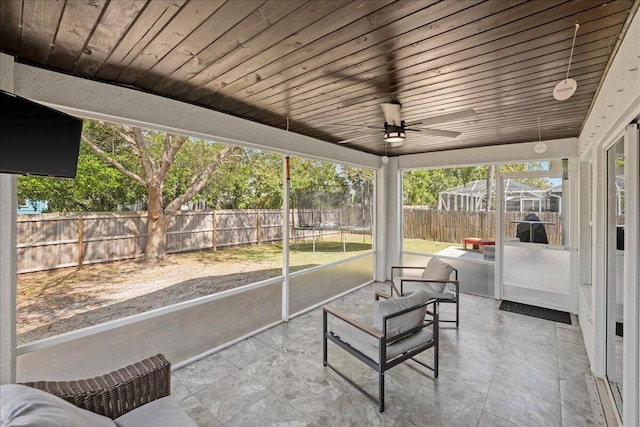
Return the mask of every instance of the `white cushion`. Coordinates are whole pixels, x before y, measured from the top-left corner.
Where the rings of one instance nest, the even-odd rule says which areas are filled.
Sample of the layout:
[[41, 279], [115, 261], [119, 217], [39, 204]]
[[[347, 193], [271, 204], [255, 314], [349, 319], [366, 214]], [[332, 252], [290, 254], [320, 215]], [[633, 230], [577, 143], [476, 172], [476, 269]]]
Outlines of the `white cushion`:
[[114, 420], [118, 427], [197, 427], [197, 425], [186, 413], [175, 399], [171, 396], [166, 396], [139, 407]]
[[406, 278], [403, 284], [403, 295], [409, 295], [415, 292], [416, 290], [421, 289], [425, 290], [429, 294], [429, 298], [433, 298], [441, 300], [455, 300], [455, 294], [451, 291], [445, 288], [441, 292], [438, 292], [439, 288], [436, 283], [430, 282], [418, 282], [406, 281]]
[[[452, 266], [444, 262], [438, 257], [432, 257], [425, 268], [421, 276], [423, 279], [438, 280], [449, 280], [453, 270]], [[434, 291], [438, 293], [443, 293], [447, 283], [439, 283], [435, 282], [430, 284]]]
[[[429, 298], [428, 293], [423, 290], [418, 290], [409, 296], [378, 300], [374, 302], [373, 309], [373, 327], [382, 333], [384, 329], [384, 317], [398, 312], [405, 309], [426, 303]], [[387, 325], [386, 334], [388, 338], [390, 338], [421, 325], [424, 321], [426, 310], [426, 306], [387, 320], [386, 325]]]
[[[377, 363], [380, 363], [379, 358], [380, 350], [378, 344], [378, 340], [359, 329], [346, 322], [335, 323], [331, 330], [339, 338]], [[387, 361], [417, 347], [427, 344], [433, 339], [433, 332], [424, 329], [403, 339], [394, 342], [393, 344], [387, 345], [386, 352], [386, 359]]]
[[116, 427], [114, 421], [109, 418], [78, 407], [50, 393], [20, 384], [8, 384], [0, 386], [0, 425], [4, 427], [25, 427], [29, 426], [46, 427], [58, 427], [62, 426], [69, 427]]

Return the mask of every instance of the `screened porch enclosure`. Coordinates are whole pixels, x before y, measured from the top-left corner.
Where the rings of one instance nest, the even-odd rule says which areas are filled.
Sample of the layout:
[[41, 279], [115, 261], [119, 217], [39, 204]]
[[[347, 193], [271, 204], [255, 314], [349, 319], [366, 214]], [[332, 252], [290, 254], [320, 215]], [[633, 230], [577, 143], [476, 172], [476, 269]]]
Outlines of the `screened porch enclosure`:
[[[373, 123], [380, 114], [379, 84], [352, 83], [352, 75], [344, 76], [336, 92], [326, 89], [325, 72], [319, 72], [312, 88], [321, 98], [309, 106], [302, 92], [291, 106], [287, 101], [298, 89], [282, 67], [265, 80], [257, 72], [263, 63], [256, 60], [241, 92], [247, 104], [233, 98], [235, 87], [215, 78], [203, 105], [161, 95], [115, 80], [108, 82], [46, 68], [47, 54], [41, 67], [0, 52], [0, 88], [73, 115], [160, 129], [313, 160], [328, 161], [372, 170], [375, 177], [370, 208], [348, 224], [371, 229], [369, 252], [292, 273], [283, 259], [282, 274], [257, 283], [17, 347], [15, 329], [16, 307], [16, 176], [0, 173], [0, 292], [1, 342], [0, 373], [2, 382], [92, 377], [161, 351], [173, 362], [177, 394], [194, 417], [212, 415], [211, 424], [252, 420], [267, 408], [294, 407], [296, 395], [319, 400], [318, 395], [301, 393], [294, 375], [281, 396], [269, 387], [270, 375], [256, 381], [269, 391], [251, 403], [239, 398], [243, 408], [234, 415], [211, 412], [212, 405], [224, 399], [223, 389], [253, 371], [288, 365], [290, 353], [314, 351], [318, 307], [345, 299], [344, 308], [364, 311], [373, 288], [387, 287], [391, 265], [423, 265], [430, 252], [404, 247], [402, 172], [415, 169], [569, 159], [568, 181], [544, 194], [526, 189], [513, 193], [503, 191], [510, 176], [496, 181], [495, 202], [482, 199], [481, 185], [443, 198], [442, 207], [448, 214], [473, 213], [484, 203], [495, 207], [495, 247], [494, 261], [471, 249], [442, 255], [460, 271], [464, 319], [459, 330], [447, 330], [445, 371], [440, 384], [422, 382], [410, 396], [396, 394], [406, 401], [425, 394], [447, 405], [441, 413], [423, 402], [392, 422], [424, 422], [426, 414], [436, 414], [434, 424], [444, 424], [457, 415], [478, 423], [528, 425], [549, 419], [550, 425], [602, 424], [590, 395], [609, 401], [612, 385], [619, 390], [619, 402], [611, 400], [613, 419], [625, 425], [640, 425], [638, 389], [640, 308], [638, 301], [639, 230], [638, 123], [640, 112], [636, 41], [640, 39], [639, 0], [583, 2], [527, 3], [505, 6], [499, 14], [523, 13], [486, 33], [506, 42], [514, 39], [499, 34], [504, 29], [529, 36], [513, 64], [499, 64], [505, 79], [495, 79], [490, 68], [477, 70], [483, 78], [467, 81], [466, 68], [451, 70], [457, 77], [434, 90], [420, 82], [440, 75], [417, 75], [403, 113], [410, 119], [437, 114], [449, 107], [478, 109], [479, 117], [449, 128], [462, 137], [432, 144], [428, 137], [389, 151], [380, 134], [340, 144], [358, 136], [351, 122]], [[583, 25], [578, 40], [580, 76], [576, 98], [559, 104], [545, 90], [564, 76], [576, 16], [594, 25]], [[503, 298], [567, 310], [575, 323], [570, 328], [522, 319], [495, 309]], [[355, 408], [344, 421], [385, 423], [391, 419], [368, 418], [368, 401], [364, 405], [333, 383], [335, 408]], [[545, 222], [549, 244], [515, 240], [518, 223], [531, 210]], [[21, 2], [16, 1], [4, 17], [15, 53], [41, 52], [20, 40]], [[231, 363], [261, 338], [269, 357], [247, 371]], [[423, 43], [405, 44], [401, 61], [384, 56], [396, 51], [377, 41], [376, 58], [413, 69], [412, 52]], [[250, 105], [252, 85], [267, 89], [272, 82], [278, 96], [267, 110]], [[490, 1], [466, 7], [457, 2], [435, 2], [436, 7], [465, 9], [450, 16], [471, 16], [477, 7], [486, 8], [486, 20], [495, 21]], [[625, 172], [608, 169], [607, 150], [624, 137]], [[311, 205], [309, 218], [283, 216], [288, 221], [334, 228], [336, 221], [317, 218]], [[473, 381], [490, 383], [483, 396], [468, 396], [455, 383]], [[522, 280], [542, 271], [564, 286], [561, 290]], [[381, 79], [390, 71], [372, 60], [362, 72]], [[492, 51], [471, 58], [470, 66], [486, 67]], [[532, 407], [540, 416], [533, 419], [504, 416], [522, 412]], [[303, 119], [292, 118], [300, 133], [289, 130], [289, 112], [297, 109]], [[43, 51], [62, 55], [49, 38], [43, 38]], [[309, 422], [328, 426], [334, 419], [315, 414]], [[156, 75], [149, 55], [147, 81], [170, 76]], [[619, 221], [624, 222], [624, 251], [618, 247]], [[473, 232], [468, 229], [450, 239], [458, 245]], [[438, 69], [450, 66], [443, 43]], [[456, 25], [473, 31], [477, 22], [460, 19]], [[554, 47], [554, 67], [550, 68], [545, 46]], [[362, 58], [356, 54], [346, 67], [355, 71]], [[418, 3], [390, 2], [388, 7], [417, 7]], [[237, 114], [226, 114], [215, 108], [218, 101]], [[88, 67], [95, 56], [89, 49], [82, 53]], [[473, 96], [487, 83], [487, 99]], [[328, 121], [341, 121], [348, 126], [322, 127]], [[513, 85], [514, 94], [503, 83], [515, 81], [533, 86]], [[37, 30], [22, 32], [35, 44]], [[535, 41], [558, 37], [546, 46], [535, 45]], [[359, 53], [361, 37], [348, 46]], [[478, 381], [468, 367], [488, 376]], [[157, 84], [171, 93], [170, 79]], [[286, 420], [285, 412], [275, 412], [273, 420]], [[460, 98], [452, 98], [447, 92], [450, 83]], [[617, 297], [627, 296], [620, 315]], [[418, 25], [424, 24], [412, 14], [402, 14]], [[536, 77], [527, 73], [529, 65], [541, 71]], [[462, 56], [470, 45], [456, 42]], [[353, 100], [363, 102], [367, 110], [361, 113]], [[393, 83], [405, 82], [402, 69]], [[494, 41], [472, 45], [483, 50]], [[227, 368], [223, 379], [216, 368], [223, 365]], [[548, 17], [542, 25], [530, 16]], [[386, 41], [403, 40], [390, 32]], [[286, 38], [292, 48], [307, 49]], [[371, 31], [366, 17], [362, 31]], [[320, 70], [328, 63], [315, 59]], [[83, 34], [88, 44], [93, 30]], [[191, 55], [188, 64], [201, 65]], [[177, 48], [178, 59], [188, 51]], [[520, 7], [544, 9], [534, 13]], [[309, 71], [301, 66], [296, 77]], [[545, 379], [532, 385], [531, 377]], [[515, 400], [524, 406], [507, 406]], [[268, 89], [258, 99], [268, 99]], [[399, 384], [409, 384], [401, 374]]]

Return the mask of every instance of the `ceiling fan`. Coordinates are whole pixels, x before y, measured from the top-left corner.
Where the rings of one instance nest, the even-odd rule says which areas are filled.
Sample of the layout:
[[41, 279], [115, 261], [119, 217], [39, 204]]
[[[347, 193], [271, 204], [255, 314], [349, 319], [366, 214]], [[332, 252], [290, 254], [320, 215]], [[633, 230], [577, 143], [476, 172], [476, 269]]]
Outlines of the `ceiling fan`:
[[461, 134], [460, 132], [441, 130], [428, 127], [434, 125], [456, 121], [475, 117], [477, 113], [472, 109], [468, 109], [456, 112], [439, 115], [406, 123], [402, 118], [401, 113], [402, 105], [396, 101], [386, 103], [382, 103], [381, 106], [385, 121], [383, 126], [365, 125], [335, 124], [322, 124], [322, 126], [327, 126], [336, 128], [340, 127], [345, 128], [364, 130], [374, 129], [378, 131], [370, 131], [355, 137], [342, 140], [337, 142], [342, 144], [374, 135], [383, 134], [384, 141], [392, 147], [396, 147], [402, 145], [407, 136], [407, 132], [417, 132], [426, 135], [454, 138]]

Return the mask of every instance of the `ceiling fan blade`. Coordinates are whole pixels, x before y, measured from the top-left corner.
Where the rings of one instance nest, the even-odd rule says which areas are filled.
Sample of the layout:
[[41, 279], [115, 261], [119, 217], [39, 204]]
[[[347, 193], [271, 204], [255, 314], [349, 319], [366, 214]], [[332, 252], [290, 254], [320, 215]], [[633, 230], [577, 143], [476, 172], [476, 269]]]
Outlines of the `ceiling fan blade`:
[[401, 104], [397, 103], [382, 103], [381, 106], [385, 118], [385, 122], [391, 125], [397, 126], [401, 126], [401, 117], [400, 112], [401, 108]]
[[434, 136], [438, 136], [445, 137], [454, 138], [460, 135], [460, 132], [442, 130], [427, 128], [421, 128], [419, 129], [405, 129], [408, 131], [416, 131], [427, 135]]
[[436, 116], [420, 120], [406, 124], [406, 126], [428, 126], [436, 124], [451, 122], [475, 117], [477, 115], [473, 109], [468, 109], [460, 111]]
[[330, 123], [320, 123], [316, 126], [323, 127], [341, 128], [358, 129], [372, 129], [383, 130], [380, 126], [366, 125], [367, 124], [359, 125], [342, 124]]
[[378, 134], [376, 133], [367, 133], [369, 134], [364, 134], [356, 137], [338, 141], [339, 144], [342, 144], [354, 141], [360, 139], [372, 136]]

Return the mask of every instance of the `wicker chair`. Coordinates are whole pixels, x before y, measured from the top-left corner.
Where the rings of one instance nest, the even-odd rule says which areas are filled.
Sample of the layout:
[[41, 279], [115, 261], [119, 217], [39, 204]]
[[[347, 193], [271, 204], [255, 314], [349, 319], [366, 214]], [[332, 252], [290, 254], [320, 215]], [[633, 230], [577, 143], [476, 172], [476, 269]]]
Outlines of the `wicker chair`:
[[110, 418], [115, 419], [137, 408], [155, 400], [170, 395], [171, 389], [170, 381], [171, 377], [171, 365], [161, 353], [107, 374], [92, 378], [70, 381], [49, 381], [27, 382], [22, 384], [51, 393], [79, 407]]

